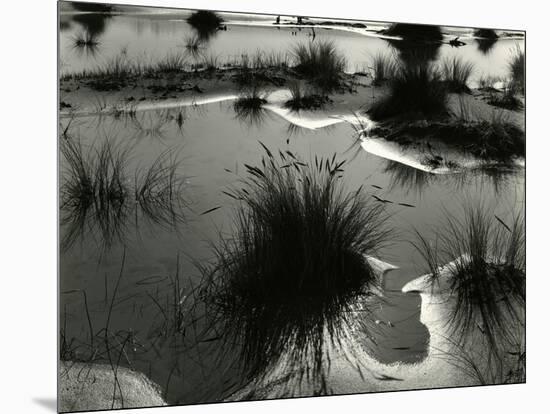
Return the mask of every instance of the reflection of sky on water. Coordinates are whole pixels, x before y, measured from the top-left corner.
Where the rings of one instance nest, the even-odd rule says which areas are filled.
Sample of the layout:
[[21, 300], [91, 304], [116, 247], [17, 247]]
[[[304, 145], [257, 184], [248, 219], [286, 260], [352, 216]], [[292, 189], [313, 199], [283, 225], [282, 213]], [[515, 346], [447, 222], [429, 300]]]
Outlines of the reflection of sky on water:
[[[234, 111], [233, 102], [220, 102], [197, 107], [192, 106], [183, 112], [171, 111], [144, 111], [135, 118], [104, 116], [78, 119], [71, 127], [85, 145], [92, 145], [99, 134], [110, 136], [119, 143], [132, 143], [133, 156], [128, 166], [130, 172], [140, 165], [149, 165], [168, 147], [179, 153], [183, 160], [178, 166], [178, 173], [187, 178], [186, 191], [191, 204], [187, 223], [177, 232], [153, 223], [151, 231], [140, 233], [134, 230], [112, 241], [111, 251], [103, 252], [95, 237], [83, 237], [68, 250], [60, 253], [61, 291], [85, 287], [96, 312], [92, 313], [95, 326], [101, 326], [103, 314], [100, 306], [105, 296], [103, 280], [99, 284], [97, 277], [116, 277], [122, 250], [121, 239], [127, 243], [127, 270], [121, 290], [122, 298], [113, 321], [113, 329], [135, 327], [137, 337], [151, 339], [151, 320], [157, 317], [147, 295], [152, 295], [158, 300], [165, 299], [165, 291], [155, 286], [142, 291], [144, 278], [161, 277], [166, 280], [174, 273], [177, 254], [200, 261], [212, 258], [208, 241], [216, 240], [220, 231], [228, 233], [231, 225], [228, 212], [236, 205], [222, 191], [237, 183], [243, 171], [243, 164], [256, 165], [262, 153], [258, 139], [273, 149], [290, 149], [308, 162], [314, 155], [331, 156], [335, 151], [341, 159], [348, 158], [344, 176], [347, 187], [353, 190], [361, 185], [371, 194], [393, 201], [387, 208], [395, 227], [403, 231], [402, 236], [390, 247], [381, 252], [382, 258], [400, 268], [386, 275], [384, 298], [373, 310], [378, 320], [391, 322], [395, 326], [381, 325], [376, 347], [370, 342], [364, 344], [374, 356], [384, 362], [415, 361], [425, 355], [428, 335], [417, 314], [420, 298], [399, 292], [402, 286], [425, 271], [422, 260], [408, 240], [412, 224], [428, 238], [433, 232], [433, 225], [441, 219], [442, 206], [452, 213], [460, 213], [464, 198], [486, 200], [497, 205], [497, 212], [505, 221], [511, 212], [524, 207], [524, 174], [522, 170], [502, 172], [490, 169], [439, 177], [361, 151], [351, 151], [353, 131], [344, 123], [317, 130], [304, 130], [267, 111]], [[181, 11], [177, 14], [121, 16], [95, 19], [68, 15], [61, 18], [61, 59], [66, 65], [62, 70], [73, 71], [101, 64], [127, 47], [129, 57], [154, 59], [174, 50], [184, 50], [185, 38], [194, 33], [184, 20], [187, 14]], [[200, 368], [200, 356], [184, 347], [190, 344], [165, 345], [160, 341], [158, 347], [166, 351], [160, 356], [153, 351], [138, 362], [139, 369], [163, 386], [170, 373], [173, 382], [168, 391], [169, 401], [190, 402], [220, 398], [240, 374], [225, 361], [223, 370], [211, 360]], [[207, 44], [208, 53], [220, 56], [221, 62], [239, 55], [243, 52], [288, 50], [298, 40], [307, 40], [307, 30], [291, 37], [289, 28], [252, 27], [229, 25], [228, 30], [210, 38]], [[463, 38], [467, 46], [454, 49], [445, 44], [433, 48], [440, 57], [459, 55], [476, 63], [476, 75], [501, 75], [507, 70], [506, 61], [516, 40], [500, 40], [485, 51], [476, 40]], [[351, 70], [362, 66], [379, 50], [394, 50], [386, 40], [333, 30], [317, 29], [317, 38], [331, 37], [349, 58]], [[84, 30], [94, 33], [100, 42], [99, 49], [94, 57], [76, 53], [72, 48], [72, 37]], [[189, 260], [180, 260], [180, 273], [193, 284], [198, 282], [196, 268]], [[77, 336], [86, 330], [85, 318], [72, 318], [68, 329]], [[63, 298], [73, 312], [80, 312], [76, 298]], [[214, 340], [208, 352], [215, 352], [218, 345]], [[219, 206], [212, 214], [199, 214]], [[400, 201], [415, 207], [399, 206]], [[239, 16], [239, 21], [251, 17]]]
[[[61, 19], [64, 29], [61, 33], [61, 59], [67, 63], [66, 71], [77, 71], [97, 65], [120, 53], [121, 49], [126, 48], [130, 57], [151, 60], [162, 58], [168, 53], [177, 50], [184, 51], [185, 39], [197, 33], [184, 21], [190, 13], [179, 11], [175, 14], [165, 13], [161, 14], [117, 15], [110, 18], [100, 19], [81, 18], [74, 15], [62, 15]], [[207, 54], [219, 57], [221, 63], [239, 57], [243, 52], [252, 53], [260, 49], [267, 52], [289, 51], [296, 41], [310, 41], [310, 30], [299, 31], [296, 37], [290, 34], [297, 29], [282, 27], [278, 30], [269, 26], [228, 25], [227, 31], [218, 32], [207, 41]], [[439, 58], [458, 55], [476, 64], [476, 76], [486, 75], [501, 76], [506, 74], [507, 67], [503, 63], [510, 55], [512, 48], [519, 42], [523, 48], [523, 41], [502, 39], [496, 42], [491, 49], [484, 52], [480, 51], [478, 41], [472, 38], [462, 37], [462, 41], [466, 42], [466, 46], [455, 48], [446, 43], [439, 47]], [[348, 70], [353, 71], [363, 69], [378, 51], [393, 51], [386, 40], [338, 30], [316, 28], [316, 39], [333, 39], [349, 61]], [[71, 52], [71, 37], [87, 27], [103, 33], [99, 36], [101, 43], [100, 57], [96, 61], [83, 59]], [[234, 15], [227, 15], [225, 19], [235, 19]], [[454, 36], [448, 36], [444, 39], [445, 43]], [[240, 15], [238, 20], [243, 20]]]

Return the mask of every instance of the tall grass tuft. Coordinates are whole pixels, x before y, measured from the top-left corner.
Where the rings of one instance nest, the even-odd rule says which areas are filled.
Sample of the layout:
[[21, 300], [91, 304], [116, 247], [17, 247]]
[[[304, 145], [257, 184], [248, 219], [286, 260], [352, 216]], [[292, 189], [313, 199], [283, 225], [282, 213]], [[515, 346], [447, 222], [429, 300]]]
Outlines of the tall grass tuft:
[[369, 295], [370, 288], [376, 284], [377, 277], [365, 257], [375, 255], [389, 240], [391, 234], [383, 206], [373, 202], [361, 188], [348, 193], [340, 180], [345, 161], [315, 158], [314, 162], [304, 163], [289, 150], [276, 156], [265, 147], [266, 155], [259, 166], [246, 165], [247, 174], [238, 187], [228, 194], [239, 203], [234, 215], [234, 231], [231, 239], [223, 239], [215, 249], [215, 262], [204, 269], [208, 288], [207, 296], [216, 317], [217, 326], [228, 332], [227, 343], [233, 347], [237, 344], [241, 347], [241, 359], [250, 378], [265, 372], [274, 367], [285, 355], [286, 363], [303, 368], [318, 378], [322, 371], [327, 343], [326, 338], [337, 347], [341, 332], [351, 323], [348, 312], [359, 299]]
[[147, 167], [136, 169], [134, 178], [135, 184], [134, 188], [135, 200], [139, 206], [140, 210], [147, 219], [156, 224], [169, 228], [173, 227], [175, 223], [185, 222], [185, 217], [184, 212], [189, 203], [183, 198], [185, 180], [178, 172], [180, 165], [177, 154], [170, 150], [166, 150], [158, 156], [152, 164]]
[[432, 63], [419, 61], [414, 63], [403, 63], [398, 67], [394, 77], [390, 82], [388, 95], [374, 103], [369, 110], [369, 114], [376, 120], [380, 120], [398, 115], [412, 118], [420, 116], [426, 118], [437, 117], [447, 112], [447, 91], [441, 80], [441, 76], [436, 66]]
[[379, 52], [372, 58], [371, 69], [373, 81], [373, 85], [378, 86], [382, 85], [385, 82], [390, 80], [394, 77], [397, 70], [397, 64], [392, 56], [381, 52]]
[[88, 31], [84, 31], [73, 36], [72, 40], [73, 44], [73, 49], [80, 53], [84, 53], [89, 56], [95, 57], [98, 51], [100, 43], [98, 39], [98, 36]]
[[191, 15], [187, 20], [187, 23], [193, 27], [201, 38], [206, 40], [212, 36], [217, 30], [223, 22], [223, 19], [219, 15], [212, 11], [206, 10], [198, 10]]
[[474, 31], [474, 36], [477, 37], [488, 39], [497, 39], [498, 37], [497, 33], [493, 29], [479, 28]]
[[122, 234], [128, 193], [126, 185], [127, 181], [126, 168], [128, 150], [114, 145], [110, 140], [105, 140], [102, 144], [86, 153], [79, 141], [68, 138], [61, 141], [61, 152], [66, 162], [63, 182], [60, 189], [61, 197], [61, 210], [65, 213], [62, 217], [61, 224], [66, 225], [68, 229], [60, 244], [63, 249], [69, 248], [82, 232], [90, 217], [94, 217], [93, 227], [98, 229], [103, 239], [107, 245]]
[[185, 39], [184, 44], [185, 50], [188, 55], [193, 59], [197, 61], [204, 58], [204, 55], [206, 48], [204, 40], [197, 35], [193, 35], [195, 36], [190, 36]]
[[478, 46], [478, 49], [484, 54], [488, 54], [492, 49], [498, 40], [498, 36], [496, 32], [492, 29], [485, 29], [481, 28], [474, 31], [475, 40]]
[[304, 109], [322, 109], [330, 100], [327, 96], [321, 95], [307, 90], [298, 82], [292, 82], [289, 84], [289, 88], [291, 95], [291, 99], [290, 99], [284, 103], [284, 107], [297, 111]]
[[236, 116], [239, 120], [244, 121], [252, 125], [260, 125], [263, 119], [264, 111], [263, 105], [267, 103], [266, 97], [267, 93], [261, 84], [257, 83], [253, 83], [250, 87], [244, 88], [238, 99], [234, 102], [233, 106]]
[[517, 47], [512, 51], [512, 55], [511, 59], [508, 64], [511, 80], [513, 86], [515, 90], [521, 93], [525, 93], [525, 52], [521, 50], [519, 46], [515, 46]]
[[334, 42], [330, 41], [319, 41], [315, 42], [300, 43], [295, 45], [292, 51], [296, 63], [295, 70], [310, 80], [317, 86], [326, 91], [331, 91], [337, 89], [341, 84], [341, 77], [347, 65], [346, 59], [336, 48]]
[[63, 156], [60, 195], [61, 223], [63, 228], [61, 247], [64, 251], [71, 247], [78, 238], [88, 234], [98, 237], [102, 246], [107, 249], [116, 241], [124, 241], [132, 216], [137, 220], [139, 212], [152, 223], [174, 229], [177, 225], [185, 220], [184, 210], [187, 205], [183, 198], [184, 177], [178, 173], [178, 163], [175, 154], [169, 150], [161, 154], [150, 166], [137, 168], [134, 174], [134, 187], [128, 173], [128, 163], [131, 156], [130, 146], [115, 145], [109, 137], [91, 148], [84, 148], [80, 142], [69, 136], [61, 139], [60, 149]]
[[419, 24], [399, 23], [393, 23], [385, 32], [386, 35], [401, 37], [406, 40], [418, 40], [441, 41], [443, 37], [441, 29], [439, 26]]
[[[519, 213], [508, 220], [503, 220], [481, 202], [474, 204], [467, 204], [461, 217], [454, 216], [447, 211], [443, 229], [437, 231], [434, 240], [429, 240], [417, 232], [418, 240], [415, 246], [424, 258], [431, 274], [432, 284], [448, 282], [450, 297], [456, 299], [452, 306], [449, 322], [453, 337], [459, 338], [458, 342], [464, 342], [468, 336], [478, 328], [483, 332], [492, 352], [498, 353], [513, 343], [517, 333], [515, 330], [522, 321], [522, 311], [525, 305], [525, 231], [523, 213]], [[444, 272], [440, 266], [452, 262]]]
[[474, 69], [474, 65], [469, 62], [465, 62], [460, 58], [454, 55], [454, 57], [445, 59], [441, 64], [442, 77], [450, 92], [461, 93], [469, 93], [470, 89], [468, 85], [468, 81], [473, 73]]

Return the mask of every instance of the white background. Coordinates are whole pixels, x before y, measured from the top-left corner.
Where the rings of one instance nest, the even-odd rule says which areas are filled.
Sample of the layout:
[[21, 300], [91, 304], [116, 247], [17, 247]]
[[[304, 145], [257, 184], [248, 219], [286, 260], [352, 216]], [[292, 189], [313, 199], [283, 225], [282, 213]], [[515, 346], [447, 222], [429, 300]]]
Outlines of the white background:
[[[56, 390], [56, 293], [57, 289], [56, 156], [56, 3], [52, 0], [12, 0], [2, 2], [0, 80], [1, 125], [0, 130], [0, 231], [1, 235], [0, 278], [0, 336], [0, 412], [9, 413], [55, 412]], [[497, 386], [489, 387], [286, 400], [256, 403], [236, 403], [140, 410], [139, 413], [214, 413], [347, 412], [457, 413], [466, 411], [503, 413], [542, 412], [547, 405], [548, 381], [547, 369], [548, 291], [549, 273], [546, 264], [550, 255], [548, 237], [547, 200], [549, 175], [548, 90], [548, 12], [541, 3], [522, 1], [442, 0], [438, 1], [386, 0], [338, 0], [329, 2], [286, 0], [203, 0], [121, 1], [123, 3], [283, 14], [519, 29], [527, 29], [527, 185], [528, 285], [527, 385]]]

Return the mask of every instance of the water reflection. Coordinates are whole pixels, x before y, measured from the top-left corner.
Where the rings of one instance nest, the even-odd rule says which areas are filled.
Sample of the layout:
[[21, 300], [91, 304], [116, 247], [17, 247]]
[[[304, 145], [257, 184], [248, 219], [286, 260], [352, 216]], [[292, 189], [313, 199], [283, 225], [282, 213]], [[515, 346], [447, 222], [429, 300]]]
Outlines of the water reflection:
[[387, 35], [398, 36], [403, 40], [389, 39], [386, 40], [397, 52], [400, 59], [405, 63], [424, 61], [433, 61], [437, 59], [439, 50], [442, 44], [443, 37], [440, 26], [407, 24], [393, 24], [386, 32]]
[[216, 34], [218, 30], [227, 30], [226, 26], [222, 26], [223, 19], [213, 12], [204, 10], [200, 10], [195, 12], [187, 19], [187, 23], [195, 30], [197, 36], [203, 41], [207, 41], [211, 39]]
[[141, 224], [152, 224], [167, 231], [177, 231], [180, 224], [186, 221], [185, 211], [189, 202], [184, 197], [185, 177], [178, 173], [179, 165], [178, 153], [170, 149], [162, 153], [148, 166], [137, 166], [132, 176], [128, 174], [128, 162], [132, 156], [131, 147], [117, 145], [107, 138], [101, 143], [85, 149], [79, 141], [67, 135], [61, 138], [61, 152], [63, 156], [63, 170], [60, 191], [61, 207], [61, 249], [67, 251], [77, 240], [94, 239], [101, 250], [107, 251], [115, 242], [125, 242], [130, 229], [135, 229], [139, 234]]
[[84, 31], [73, 36], [72, 39], [73, 43], [72, 47], [75, 52], [81, 57], [83, 56], [95, 58], [99, 51], [100, 42], [97, 35], [95, 35], [87, 31]]
[[478, 47], [478, 50], [485, 55], [489, 53], [493, 48], [498, 40], [498, 36], [494, 30], [490, 29], [476, 29], [474, 32], [475, 39]]
[[477, 188], [485, 186], [491, 186], [496, 195], [503, 193], [509, 190], [509, 186], [513, 185], [522, 169], [513, 165], [488, 164], [472, 169], [449, 174], [436, 174], [426, 171], [420, 170], [392, 160], [387, 160], [384, 167], [384, 173], [390, 174], [390, 190], [397, 189], [405, 190], [405, 194], [414, 193], [420, 198], [429, 187], [436, 183], [447, 185], [458, 191], [468, 188]]

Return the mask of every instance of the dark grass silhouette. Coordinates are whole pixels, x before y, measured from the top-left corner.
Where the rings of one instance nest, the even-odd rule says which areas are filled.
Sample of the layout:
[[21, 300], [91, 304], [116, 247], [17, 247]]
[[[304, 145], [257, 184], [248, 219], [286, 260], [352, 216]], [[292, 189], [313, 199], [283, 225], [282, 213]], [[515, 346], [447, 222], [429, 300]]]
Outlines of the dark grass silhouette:
[[198, 10], [191, 15], [187, 20], [187, 23], [193, 27], [201, 39], [206, 40], [210, 39], [217, 31], [220, 26], [223, 22], [223, 20], [219, 15], [212, 11], [204, 10]]
[[134, 186], [128, 172], [128, 162], [131, 157], [131, 150], [129, 146], [116, 145], [107, 137], [100, 143], [90, 148], [84, 148], [80, 142], [71, 137], [62, 137], [60, 146], [62, 157], [62, 175], [60, 191], [60, 202], [62, 233], [61, 248], [67, 251], [79, 238], [90, 237], [95, 238], [98, 244], [107, 249], [116, 241], [123, 242], [131, 223], [138, 227], [138, 221], [142, 218], [157, 225], [174, 230], [185, 221], [184, 209], [189, 205], [183, 197], [184, 178], [177, 172], [178, 166], [177, 154], [170, 150], [164, 151], [149, 167], [137, 167], [134, 173]]
[[204, 59], [204, 55], [206, 48], [205, 42], [199, 35], [193, 35], [195, 36], [190, 36], [185, 39], [184, 44], [185, 50], [188, 55], [194, 60], [198, 62], [199, 60]]
[[442, 45], [443, 37], [440, 26], [394, 23], [383, 33], [392, 36], [399, 36], [401, 40], [389, 39], [387, 41], [398, 53], [398, 55], [402, 62], [409, 62], [414, 63], [420, 61], [426, 62], [436, 60], [439, 49]]
[[395, 59], [390, 55], [380, 52], [372, 57], [371, 68], [372, 75], [373, 81], [373, 85], [379, 86], [390, 80], [394, 77], [397, 70], [397, 65]]
[[295, 61], [295, 65], [294, 69], [301, 75], [308, 79], [315, 85], [325, 91], [329, 92], [338, 89], [342, 84], [341, 78], [346, 66], [346, 59], [337, 49], [334, 42], [322, 40], [314, 42], [299, 43], [294, 46], [292, 51]]
[[498, 90], [492, 89], [489, 90], [489, 96], [486, 102], [494, 106], [510, 110], [519, 110], [524, 108], [523, 102], [518, 98], [518, 87], [516, 83], [512, 80], [504, 83], [502, 90]]
[[375, 102], [367, 111], [374, 120], [381, 120], [397, 116], [404, 118], [433, 118], [446, 114], [447, 92], [438, 69], [434, 64], [421, 61], [407, 63], [401, 63], [397, 69], [393, 78], [389, 84], [389, 90], [388, 95]]
[[443, 228], [436, 232], [435, 240], [428, 240], [417, 231], [417, 241], [414, 245], [424, 258], [431, 275], [432, 284], [438, 284], [441, 277], [441, 265], [454, 261], [454, 265], [450, 267], [450, 295], [457, 300], [452, 309], [449, 323], [452, 329], [452, 335], [461, 344], [476, 329], [481, 329], [489, 345], [489, 352], [499, 356], [507, 346], [514, 345], [517, 335], [516, 331], [522, 322], [522, 310], [525, 306], [525, 231], [523, 213], [519, 213], [510, 219], [504, 220], [495, 215], [493, 211], [480, 202], [467, 204], [462, 217], [457, 217], [447, 212]]
[[488, 39], [498, 39], [498, 36], [494, 29], [489, 29], [483, 28], [479, 28], [474, 31], [474, 36], [477, 37]]
[[267, 93], [264, 87], [260, 83], [256, 83], [251, 86], [243, 88], [242, 92], [238, 99], [234, 102], [233, 107], [236, 118], [250, 125], [260, 125], [265, 117], [265, 112], [263, 105], [267, 103], [266, 97]]
[[215, 249], [215, 262], [201, 268], [206, 280], [204, 292], [213, 322], [225, 336], [226, 347], [240, 346], [240, 359], [245, 369], [245, 377], [251, 380], [267, 373], [279, 363], [310, 376], [320, 393], [326, 391], [324, 372], [328, 345], [339, 346], [343, 334], [355, 319], [349, 312], [360, 299], [372, 295], [371, 288], [377, 284], [377, 277], [366, 259], [366, 255], [375, 255], [390, 239], [391, 233], [383, 207], [373, 202], [361, 188], [347, 193], [340, 180], [344, 163], [331, 159], [318, 159], [307, 165], [289, 151], [275, 156], [266, 148], [266, 155], [259, 166], [246, 165], [247, 175], [239, 186], [228, 194], [239, 202], [234, 217], [234, 232], [231, 238], [222, 239]]
[[95, 57], [99, 51], [99, 47], [100, 43], [97, 36], [87, 31], [85, 31], [72, 36], [73, 50], [80, 54], [84, 54], [91, 57]]
[[440, 26], [419, 24], [399, 23], [393, 23], [384, 33], [391, 36], [398, 36], [408, 40], [420, 40], [441, 41], [443, 37]]
[[487, 54], [491, 51], [498, 40], [498, 36], [493, 29], [485, 29], [481, 28], [474, 31], [475, 40], [477, 44], [478, 48], [483, 54]]
[[284, 107], [288, 108], [294, 111], [316, 109], [320, 109], [330, 102], [330, 97], [316, 93], [315, 92], [306, 90], [299, 82], [290, 82], [289, 87], [291, 94], [291, 99], [290, 99], [284, 103]]
[[470, 89], [468, 85], [468, 81], [473, 73], [474, 69], [474, 65], [469, 62], [465, 62], [460, 58], [454, 55], [454, 57], [445, 59], [441, 65], [442, 78], [450, 92], [459, 93], [469, 93]]
[[515, 91], [521, 93], [525, 93], [525, 53], [518, 47], [512, 50], [512, 55], [508, 65], [511, 79], [511, 83]]
[[523, 130], [513, 123], [508, 121], [504, 114], [495, 112], [490, 120], [469, 120], [456, 117], [433, 121], [428, 124], [422, 121], [416, 122], [405, 121], [392, 124], [389, 128], [382, 126], [374, 128], [371, 133], [376, 136], [381, 136], [389, 140], [407, 144], [413, 142], [434, 140], [445, 143], [452, 147], [456, 148], [483, 160], [492, 160], [506, 162], [516, 157], [525, 157], [525, 134]]

